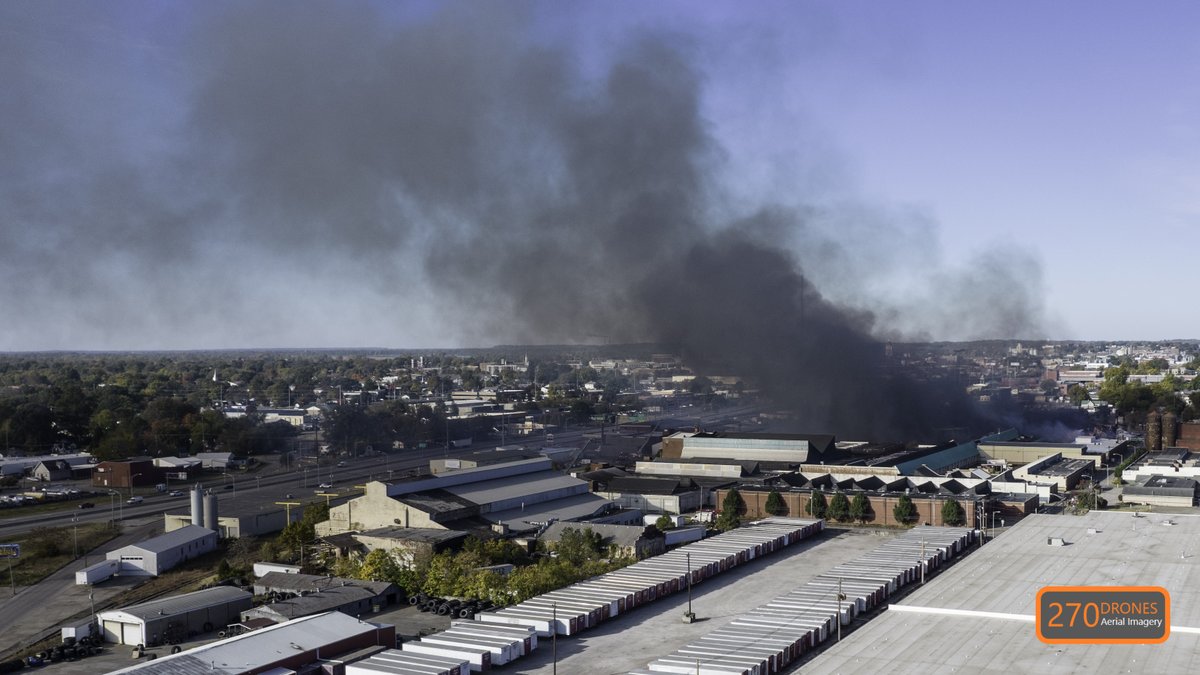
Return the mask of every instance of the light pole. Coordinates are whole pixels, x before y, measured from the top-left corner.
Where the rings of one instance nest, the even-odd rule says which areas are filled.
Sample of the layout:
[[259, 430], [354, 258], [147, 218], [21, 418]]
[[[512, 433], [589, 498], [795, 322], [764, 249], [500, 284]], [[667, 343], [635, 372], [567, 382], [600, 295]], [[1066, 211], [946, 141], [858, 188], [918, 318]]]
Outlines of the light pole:
[[77, 514], [72, 514], [73, 540], [73, 559], [78, 559], [77, 528]]
[[[116, 509], [121, 503], [120, 501], [121, 495], [118, 490], [110, 489], [108, 492], [110, 496], [110, 519], [112, 522], [114, 530], [117, 528]], [[123, 516], [123, 507], [120, 507], [122, 514]]]
[[142, 473], [136, 473], [131, 475], [130, 479], [129, 490], [129, 495], [131, 499], [133, 496], [133, 490], [136, 478], [142, 476]]
[[231, 474], [225, 473], [223, 476], [231, 481], [232, 493], [231, 497], [236, 497], [236, 482], [235, 478]]

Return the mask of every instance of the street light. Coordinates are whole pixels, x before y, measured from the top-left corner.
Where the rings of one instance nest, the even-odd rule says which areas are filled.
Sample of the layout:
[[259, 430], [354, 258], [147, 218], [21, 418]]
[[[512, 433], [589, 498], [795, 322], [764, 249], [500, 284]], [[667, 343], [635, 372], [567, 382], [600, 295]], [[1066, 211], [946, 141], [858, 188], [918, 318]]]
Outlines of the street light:
[[133, 490], [136, 478], [142, 476], [142, 473], [135, 473], [130, 476], [130, 482], [129, 487], [130, 493], [129, 495], [131, 499], [133, 496]]

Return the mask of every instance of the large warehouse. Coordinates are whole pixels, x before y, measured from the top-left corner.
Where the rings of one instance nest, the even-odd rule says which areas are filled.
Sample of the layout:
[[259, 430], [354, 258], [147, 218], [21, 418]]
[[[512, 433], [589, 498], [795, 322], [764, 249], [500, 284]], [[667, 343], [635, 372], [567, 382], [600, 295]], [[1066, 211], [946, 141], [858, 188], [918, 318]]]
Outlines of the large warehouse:
[[105, 642], [131, 645], [142, 644], [147, 646], [178, 643], [195, 634], [207, 633], [239, 621], [241, 612], [253, 607], [252, 593], [231, 587], [219, 586], [213, 588], [151, 601], [115, 610], [100, 612], [97, 616]]
[[[1084, 516], [1032, 515], [940, 575], [805, 665], [804, 672], [876, 675], [880, 673], [1042, 673], [1091, 675], [1095, 673], [1200, 673], [1200, 527], [1200, 516], [1094, 511]], [[1034, 620], [1036, 594], [1044, 586], [1161, 586], [1170, 593], [1170, 636], [1161, 644], [1046, 644], [1037, 638]]]
[[[330, 520], [316, 525], [319, 536], [392, 527], [468, 530], [501, 526], [513, 532], [534, 531], [552, 521], [579, 521], [600, 519], [604, 522], [614, 522], [605, 515], [617, 509], [611, 501], [590, 493], [588, 484], [554, 469], [550, 458], [536, 458], [444, 473], [435, 476], [393, 483], [368, 482], [365, 495], [330, 509]], [[630, 514], [629, 519], [640, 521], [640, 514]]]

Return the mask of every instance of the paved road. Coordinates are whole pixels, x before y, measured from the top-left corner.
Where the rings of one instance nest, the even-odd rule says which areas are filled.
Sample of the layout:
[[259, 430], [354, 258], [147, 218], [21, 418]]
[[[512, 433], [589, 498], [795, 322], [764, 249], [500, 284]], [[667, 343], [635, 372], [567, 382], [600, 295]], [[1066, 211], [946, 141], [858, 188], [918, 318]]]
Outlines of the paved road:
[[[24, 643], [90, 607], [89, 587], [74, 585], [74, 573], [87, 565], [82, 556], [33, 586], [17, 587], [17, 594], [13, 597], [8, 587], [0, 591], [0, 652]], [[103, 553], [143, 540], [162, 530], [161, 519], [153, 518], [127, 524], [122, 533], [86, 558], [86, 563], [95, 563], [103, 558]], [[111, 598], [139, 581], [135, 578], [125, 577], [93, 587], [95, 604], [100, 607]]]

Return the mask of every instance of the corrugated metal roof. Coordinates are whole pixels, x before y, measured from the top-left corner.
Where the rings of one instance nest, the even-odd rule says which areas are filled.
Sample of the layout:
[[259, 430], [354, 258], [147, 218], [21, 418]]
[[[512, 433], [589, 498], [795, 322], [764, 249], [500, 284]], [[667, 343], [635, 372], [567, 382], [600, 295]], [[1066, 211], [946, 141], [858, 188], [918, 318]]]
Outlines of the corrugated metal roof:
[[266, 667], [303, 651], [313, 650], [376, 629], [379, 624], [358, 620], [337, 611], [297, 619], [194, 648], [174, 655], [168, 655], [111, 673], [110, 675], [136, 673], [140, 675], [237, 675]]
[[535, 496], [541, 493], [572, 489], [587, 493], [587, 482], [550, 470], [529, 474], [497, 478], [469, 484], [444, 487], [447, 492], [482, 506], [502, 501], [516, 499], [529, 496], [531, 503]]
[[233, 587], [220, 586], [216, 587], [155, 600], [99, 614], [103, 618], [108, 614], [122, 614], [139, 619], [144, 620], [163, 615], [172, 615], [225, 604], [239, 600], [252, 601], [252, 593]]
[[161, 553], [192, 542], [215, 536], [215, 531], [195, 525], [189, 524], [184, 527], [144, 541], [139, 543], [131, 545], [118, 550], [124, 550], [134, 548], [155, 553]]

